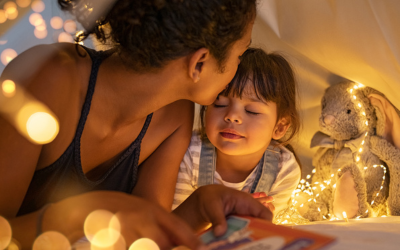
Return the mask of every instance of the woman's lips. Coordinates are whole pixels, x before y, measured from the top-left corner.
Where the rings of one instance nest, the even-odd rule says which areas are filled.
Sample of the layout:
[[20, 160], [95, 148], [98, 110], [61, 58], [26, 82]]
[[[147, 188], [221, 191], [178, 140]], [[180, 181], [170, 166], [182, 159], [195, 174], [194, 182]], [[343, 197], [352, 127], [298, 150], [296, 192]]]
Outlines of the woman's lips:
[[220, 132], [220, 134], [223, 138], [230, 139], [240, 139], [244, 137], [240, 135], [237, 132], [229, 130], [225, 130], [225, 131]]

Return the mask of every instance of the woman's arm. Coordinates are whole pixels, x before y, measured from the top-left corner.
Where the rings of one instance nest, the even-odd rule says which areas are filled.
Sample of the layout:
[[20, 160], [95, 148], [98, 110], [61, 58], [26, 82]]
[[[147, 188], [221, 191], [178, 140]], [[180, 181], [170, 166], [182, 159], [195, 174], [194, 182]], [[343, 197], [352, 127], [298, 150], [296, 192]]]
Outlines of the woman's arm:
[[[154, 113], [153, 119], [158, 119], [154, 116], [158, 115], [170, 121], [176, 121], [176, 128], [140, 166], [138, 181], [132, 193], [137, 196], [142, 197], [164, 207], [167, 211], [171, 211], [177, 178], [180, 164], [189, 145], [192, 132], [194, 107], [193, 103], [185, 100], [181, 100], [171, 104], [161, 110], [162, 114], [157, 114], [158, 111]], [[154, 121], [155, 130], [161, 130], [168, 129], [167, 121], [159, 123], [159, 119]]]

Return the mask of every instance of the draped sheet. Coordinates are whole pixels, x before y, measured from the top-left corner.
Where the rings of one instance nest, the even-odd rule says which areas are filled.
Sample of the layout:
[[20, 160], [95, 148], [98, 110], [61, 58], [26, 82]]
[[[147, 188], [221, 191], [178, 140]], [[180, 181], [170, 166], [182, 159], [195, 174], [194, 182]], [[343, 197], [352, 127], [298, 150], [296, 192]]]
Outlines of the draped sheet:
[[303, 128], [297, 140], [293, 143], [304, 166], [303, 176], [312, 170], [311, 159], [316, 149], [311, 150], [309, 146], [312, 136], [318, 129], [318, 118], [320, 114], [320, 100], [326, 88], [344, 79], [348, 79], [374, 88], [385, 94], [396, 107], [400, 108], [400, 0], [385, 0], [381, 1], [369, 0], [259, 0], [258, 13], [253, 32], [253, 46], [257, 46], [269, 51], [279, 51], [289, 60], [295, 69], [299, 87], [300, 103], [299, 107], [303, 123]]

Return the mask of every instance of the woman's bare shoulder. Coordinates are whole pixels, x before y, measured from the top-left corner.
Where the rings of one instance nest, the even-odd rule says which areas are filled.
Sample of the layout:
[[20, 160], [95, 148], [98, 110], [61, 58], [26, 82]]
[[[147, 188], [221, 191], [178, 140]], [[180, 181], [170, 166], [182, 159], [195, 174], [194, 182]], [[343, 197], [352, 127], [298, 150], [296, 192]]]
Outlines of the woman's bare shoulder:
[[[89, 77], [90, 71], [91, 61], [83, 48], [78, 48], [73, 44], [51, 44], [47, 45], [39, 45], [26, 50], [8, 64], [1, 77], [1, 81], [8, 79], [13, 81], [17, 84], [24, 87], [28, 92], [44, 103], [55, 109], [61, 108], [60, 102], [67, 100], [69, 96], [77, 95], [81, 90], [85, 90], [87, 86], [82, 86]], [[87, 55], [82, 57], [78, 54]]]

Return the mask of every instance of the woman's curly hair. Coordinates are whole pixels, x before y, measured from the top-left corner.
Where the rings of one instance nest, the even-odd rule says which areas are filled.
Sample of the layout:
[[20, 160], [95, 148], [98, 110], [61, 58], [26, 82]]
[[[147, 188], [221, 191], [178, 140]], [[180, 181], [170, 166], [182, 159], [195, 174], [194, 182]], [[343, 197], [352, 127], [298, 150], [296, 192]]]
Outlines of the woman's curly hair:
[[[67, 10], [74, 14], [86, 30], [84, 34], [85, 38], [90, 34], [95, 34], [98, 40], [102, 42], [110, 41], [114, 43], [119, 53], [129, 64], [132, 69], [139, 72], [147, 71], [161, 68], [170, 61], [194, 52], [203, 47], [207, 48], [217, 61], [222, 71], [229, 50], [234, 42], [241, 38], [249, 24], [254, 18], [256, 14], [256, 0], [124, 0], [118, 0], [107, 14], [92, 25], [86, 25], [83, 19], [84, 15], [81, 11], [82, 2], [78, 0], [57, 0], [63, 10]], [[88, 1], [92, 8], [96, 8], [94, 0], [83, 0], [84, 6]], [[104, 31], [105, 25], [109, 25], [111, 29], [109, 33]]]

